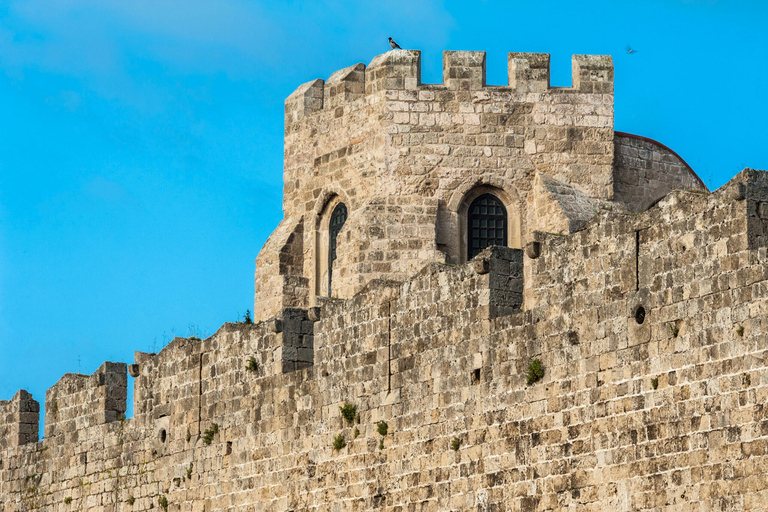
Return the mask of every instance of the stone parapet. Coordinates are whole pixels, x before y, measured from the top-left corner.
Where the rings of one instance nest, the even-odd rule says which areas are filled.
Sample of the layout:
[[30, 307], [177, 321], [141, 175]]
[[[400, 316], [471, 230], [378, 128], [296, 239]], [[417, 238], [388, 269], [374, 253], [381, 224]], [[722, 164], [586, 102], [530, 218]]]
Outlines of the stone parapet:
[[33, 399], [31, 394], [24, 390], [19, 390], [10, 401], [0, 400], [0, 451], [13, 447], [17, 447], [30, 443], [36, 443], [38, 439], [39, 409], [39, 403]]
[[440, 86], [447, 90], [479, 91], [485, 89], [502, 90], [509, 89], [526, 93], [545, 93], [551, 90], [559, 92], [570, 89], [574, 92], [593, 94], [613, 94], [613, 64], [611, 56], [589, 55], [573, 55], [572, 60], [572, 87], [550, 87], [550, 54], [512, 52], [508, 53], [508, 84], [490, 86], [486, 82], [486, 53], [482, 51], [443, 51], [443, 84], [423, 84], [421, 80], [421, 52], [417, 50], [393, 50], [374, 58], [367, 67], [362, 63], [335, 72], [327, 81], [317, 79], [301, 85], [286, 99], [286, 124], [298, 122], [315, 113], [327, 108], [335, 108], [347, 101], [355, 101], [366, 95], [371, 95], [390, 90], [434, 90]]
[[45, 437], [48, 441], [60, 444], [78, 440], [78, 431], [93, 426], [113, 422], [125, 418], [127, 391], [127, 365], [123, 363], [104, 362], [92, 375], [66, 374], [46, 392], [46, 408]]

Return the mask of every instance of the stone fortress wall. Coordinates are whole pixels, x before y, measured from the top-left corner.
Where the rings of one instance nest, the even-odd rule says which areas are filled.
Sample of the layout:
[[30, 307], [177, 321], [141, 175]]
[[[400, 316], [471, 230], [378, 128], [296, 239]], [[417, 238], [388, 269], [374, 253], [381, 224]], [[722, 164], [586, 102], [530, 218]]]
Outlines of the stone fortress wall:
[[[768, 174], [747, 169], [711, 195], [662, 147], [619, 134], [611, 140], [613, 184], [622, 172], [635, 172], [636, 182], [686, 183], [695, 189], [671, 191], [644, 212], [641, 205], [602, 200], [591, 211], [583, 205], [596, 198], [542, 171], [532, 177], [530, 207], [552, 212], [560, 230], [528, 232], [523, 248], [490, 247], [467, 263], [428, 262], [402, 280], [365, 277], [351, 298], [316, 298], [314, 304], [290, 304], [290, 290], [300, 289], [305, 223], [285, 220], [272, 236], [287, 242], [265, 256], [281, 280], [278, 297], [288, 297], [277, 313], [255, 324], [226, 324], [208, 339], [177, 338], [156, 355], [137, 352], [134, 364], [106, 363], [90, 376], [67, 374], [47, 392], [45, 438], [37, 440], [38, 403], [24, 390], [0, 404], [0, 511], [43, 510], [419, 510], [768, 510], [768, 441], [766, 317], [768, 305]], [[441, 205], [439, 200], [416, 193], [368, 200], [391, 223]], [[134, 418], [124, 419], [127, 373], [134, 375]], [[526, 377], [535, 359], [543, 366], [543, 379], [530, 383]], [[357, 407], [351, 423], [341, 416], [344, 403]], [[418, 236], [437, 236], [435, 227]]]

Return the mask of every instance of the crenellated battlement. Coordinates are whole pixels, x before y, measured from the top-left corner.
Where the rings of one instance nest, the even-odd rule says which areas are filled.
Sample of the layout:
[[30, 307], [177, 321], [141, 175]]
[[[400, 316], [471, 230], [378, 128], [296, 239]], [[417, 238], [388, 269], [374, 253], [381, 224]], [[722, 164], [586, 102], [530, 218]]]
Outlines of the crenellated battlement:
[[39, 403], [25, 390], [19, 390], [10, 401], [0, 400], [0, 451], [38, 441]]
[[568, 91], [593, 94], [613, 94], [613, 64], [611, 56], [589, 55], [572, 55], [572, 87], [550, 87], [550, 54], [513, 52], [508, 54], [508, 81], [506, 85], [489, 86], [486, 82], [486, 53], [481, 51], [443, 51], [443, 84], [423, 84], [421, 80], [421, 52], [417, 50], [393, 50], [374, 58], [367, 67], [362, 63], [337, 71], [326, 82], [319, 78], [301, 85], [286, 100], [286, 124], [296, 122], [316, 112], [337, 107], [347, 102], [352, 102], [364, 96], [390, 90], [420, 90], [477, 91], [485, 89], [498, 91], [511, 90], [524, 93], [545, 93], [549, 91]]
[[46, 392], [46, 407], [45, 438], [58, 443], [68, 442], [72, 437], [76, 440], [78, 430], [119, 420], [125, 416], [127, 391], [127, 365], [123, 363], [105, 362], [91, 375], [67, 373]]

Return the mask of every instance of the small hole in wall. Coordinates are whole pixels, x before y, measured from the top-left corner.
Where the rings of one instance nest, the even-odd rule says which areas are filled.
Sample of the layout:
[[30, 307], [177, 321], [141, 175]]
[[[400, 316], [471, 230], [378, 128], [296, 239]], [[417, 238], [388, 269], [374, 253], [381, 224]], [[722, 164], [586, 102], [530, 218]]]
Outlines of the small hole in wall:
[[232, 452], [232, 442], [230, 441], [228, 441], [226, 445], [226, 455], [230, 455]]
[[166, 442], [167, 434], [166, 430], [164, 428], [160, 433], [160, 439], [162, 443], [164, 443]]
[[643, 306], [639, 306], [636, 310], [634, 315], [636, 323], [639, 324], [643, 324], [644, 321], [646, 316], [646, 312]]
[[478, 369], [473, 370], [471, 376], [471, 381], [473, 385], [479, 384], [480, 380], [480, 377], [481, 371], [478, 367]]

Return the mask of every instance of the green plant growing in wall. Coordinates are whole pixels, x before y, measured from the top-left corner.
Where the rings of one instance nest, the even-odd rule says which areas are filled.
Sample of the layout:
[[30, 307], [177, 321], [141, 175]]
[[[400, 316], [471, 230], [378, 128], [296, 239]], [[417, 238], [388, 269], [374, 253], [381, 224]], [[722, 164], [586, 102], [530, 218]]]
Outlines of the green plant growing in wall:
[[454, 437], [451, 442], [451, 448], [453, 451], [457, 451], [460, 449], [461, 443], [460, 439], [456, 437]]
[[206, 429], [202, 437], [203, 441], [206, 445], [210, 445], [212, 443], [214, 436], [218, 433], [219, 429], [217, 423], [212, 423], [210, 427]]
[[251, 324], [253, 323], [250, 310], [246, 310], [246, 314], [245, 312], [243, 323], [246, 324]]
[[251, 356], [248, 361], [247, 365], [246, 366], [246, 370], [254, 373], [258, 371], [258, 363], [255, 358]]
[[126, 501], [126, 503], [130, 506], [131, 506], [135, 503], [135, 499], [133, 496], [129, 496], [129, 497]]
[[655, 390], [658, 388], [658, 378], [652, 378], [651, 381], [652, 388]]
[[382, 450], [384, 449], [384, 439], [382, 438], [379, 443], [379, 449]]
[[158, 504], [162, 507], [164, 511], [167, 511], [168, 507], [168, 503], [167, 499], [164, 495], [160, 495], [158, 499]]
[[382, 436], [386, 436], [388, 431], [388, 424], [384, 421], [380, 421], [377, 425], [377, 432]]
[[186, 470], [186, 475], [187, 479], [191, 479], [193, 470], [193, 465], [194, 464], [190, 463]]
[[353, 434], [355, 439], [356, 438], [359, 436], [360, 432], [358, 428], [355, 428]]
[[679, 327], [674, 323], [669, 323], [668, 326], [669, 331], [671, 336], [676, 338], [679, 334]]
[[357, 413], [357, 409], [355, 405], [346, 402], [340, 407], [340, 411], [343, 418], [350, 424], [352, 424], [356, 417]]
[[338, 451], [345, 447], [346, 443], [341, 433], [340, 433], [334, 438], [333, 445], [333, 449], [337, 451]]
[[744, 329], [743, 325], [739, 325], [736, 330], [736, 332], [739, 337], [743, 337], [744, 333]]
[[527, 374], [527, 384], [530, 385], [534, 383], [543, 378], [544, 374], [544, 369], [542, 363], [538, 358], [534, 358], [529, 362]]
[[64, 498], [64, 503], [66, 504], [70, 504], [72, 501], [72, 497], [70, 496], [68, 496]]

